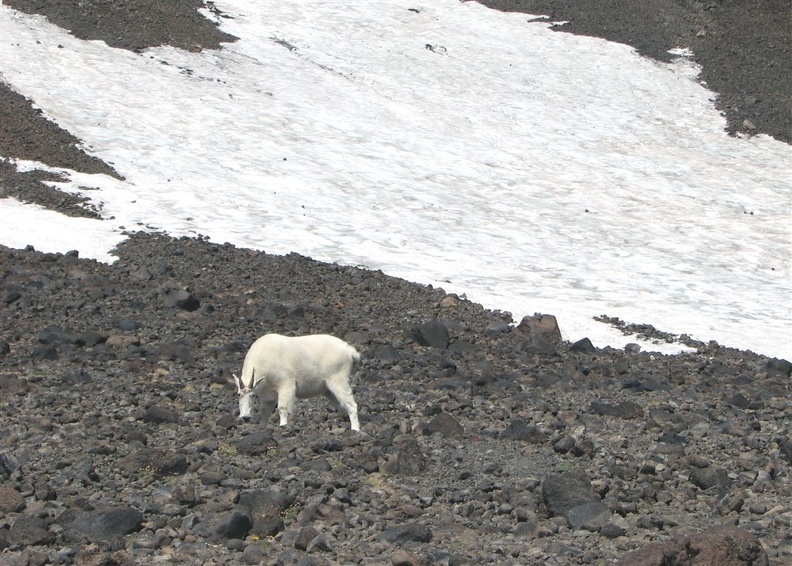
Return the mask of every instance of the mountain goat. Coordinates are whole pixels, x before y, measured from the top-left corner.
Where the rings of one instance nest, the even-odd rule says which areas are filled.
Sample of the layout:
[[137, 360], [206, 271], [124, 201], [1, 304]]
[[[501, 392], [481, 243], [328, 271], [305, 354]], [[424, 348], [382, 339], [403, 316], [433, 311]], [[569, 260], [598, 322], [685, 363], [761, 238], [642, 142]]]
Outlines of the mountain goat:
[[257, 396], [263, 427], [277, 404], [281, 426], [287, 425], [294, 410], [297, 398], [308, 398], [322, 395], [335, 402], [348, 414], [352, 431], [360, 431], [357, 409], [349, 381], [351, 372], [360, 359], [359, 353], [345, 341], [329, 335], [313, 335], [290, 337], [274, 334], [267, 334], [255, 341], [245, 357], [241, 377], [233, 376], [238, 389], [240, 417], [246, 421], [250, 420]]

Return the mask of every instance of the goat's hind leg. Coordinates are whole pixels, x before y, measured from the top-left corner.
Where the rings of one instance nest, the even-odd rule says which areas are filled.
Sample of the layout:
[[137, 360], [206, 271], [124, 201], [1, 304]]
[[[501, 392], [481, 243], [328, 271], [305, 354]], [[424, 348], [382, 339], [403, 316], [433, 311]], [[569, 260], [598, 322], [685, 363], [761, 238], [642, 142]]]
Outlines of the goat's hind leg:
[[346, 378], [338, 380], [332, 379], [327, 380], [327, 388], [342, 409], [348, 414], [352, 431], [359, 431], [360, 427], [358, 417], [358, 408], [356, 403], [350, 386]]

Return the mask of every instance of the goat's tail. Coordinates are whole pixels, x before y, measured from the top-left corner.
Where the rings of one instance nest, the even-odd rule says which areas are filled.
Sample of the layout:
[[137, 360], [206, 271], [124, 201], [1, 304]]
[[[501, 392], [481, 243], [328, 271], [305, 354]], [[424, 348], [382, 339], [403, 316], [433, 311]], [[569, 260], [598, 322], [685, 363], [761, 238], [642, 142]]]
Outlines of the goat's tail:
[[358, 368], [361, 364], [361, 356], [359, 352], [353, 347], [351, 347], [351, 355], [353, 362], [353, 366], [354, 368]]

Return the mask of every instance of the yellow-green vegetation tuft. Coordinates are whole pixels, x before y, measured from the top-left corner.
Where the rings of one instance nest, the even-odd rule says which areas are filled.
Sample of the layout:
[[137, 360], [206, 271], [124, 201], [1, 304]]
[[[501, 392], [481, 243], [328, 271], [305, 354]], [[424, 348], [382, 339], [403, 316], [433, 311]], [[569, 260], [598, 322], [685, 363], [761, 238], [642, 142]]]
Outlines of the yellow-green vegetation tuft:
[[365, 481], [372, 490], [381, 492], [389, 496], [397, 495], [398, 490], [395, 486], [391, 485], [381, 473], [376, 472], [366, 476]]
[[299, 512], [299, 505], [293, 504], [287, 508], [280, 513], [281, 518], [283, 519], [284, 523], [289, 524], [293, 522], [296, 518]]
[[218, 451], [222, 456], [234, 456], [238, 455], [237, 447], [229, 443], [222, 442], [219, 444]]

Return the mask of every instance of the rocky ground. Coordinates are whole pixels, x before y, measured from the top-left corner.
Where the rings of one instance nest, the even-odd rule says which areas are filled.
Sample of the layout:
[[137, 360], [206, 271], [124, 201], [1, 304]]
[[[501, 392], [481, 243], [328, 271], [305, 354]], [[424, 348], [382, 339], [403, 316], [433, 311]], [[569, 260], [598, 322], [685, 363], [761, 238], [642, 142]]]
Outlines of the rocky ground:
[[[561, 342], [551, 315], [517, 321], [444, 292], [357, 268], [325, 264], [294, 254], [282, 257], [192, 239], [136, 234], [119, 248], [119, 262], [107, 266], [78, 256], [0, 249], [0, 564], [399, 564], [465, 564], [782, 565], [792, 563], [792, 436], [791, 363], [700, 342], [697, 353], [674, 357]], [[349, 340], [364, 355], [354, 383], [363, 432], [351, 433], [347, 419], [322, 400], [300, 401], [293, 426], [238, 422], [235, 389], [226, 382], [256, 336], [273, 331], [288, 334], [327, 332]], [[133, 49], [168, 40], [189, 50], [217, 46], [217, 30], [189, 16], [197, 0], [149, 1], [76, 3], [59, 1], [5, 0], [8, 6], [44, 13], [75, 32]], [[5, 86], [0, 89], [0, 153], [69, 168], [114, 173], [109, 167], [81, 153], [66, 133], [47, 123], [20, 97]], [[0, 191], [71, 214], [99, 214], [40, 183], [42, 172], [19, 174], [8, 160], [0, 167]], [[668, 22], [697, 22], [698, 16], [735, 10], [733, 2], [656, 2], [652, 5], [668, 8]], [[655, 20], [638, 18], [624, 29], [649, 36]], [[624, 326], [662, 340], [675, 338], [646, 326]], [[765, 24], [772, 36], [780, 17]]]
[[[687, 564], [686, 559], [656, 561], [629, 552], [657, 552], [649, 543], [665, 544], [686, 556], [697, 543], [709, 558], [696, 564], [785, 564], [792, 559], [792, 459], [790, 363], [709, 344], [695, 354], [668, 356], [561, 343], [552, 317], [533, 317], [510, 326], [510, 317], [442, 292], [366, 270], [319, 263], [298, 255], [276, 256], [199, 241], [138, 234], [120, 248], [120, 260], [111, 266], [76, 257], [15, 250], [0, 250], [1, 284], [0, 397], [5, 415], [0, 425], [0, 561], [16, 564], [238, 564], [607, 564]], [[363, 433], [351, 433], [347, 419], [322, 400], [300, 401], [294, 424], [287, 429], [237, 421], [235, 389], [225, 381], [238, 370], [251, 339], [270, 331], [291, 334], [329, 332], [355, 344], [365, 359], [354, 381]], [[704, 537], [698, 543], [678, 540], [686, 535]]]

